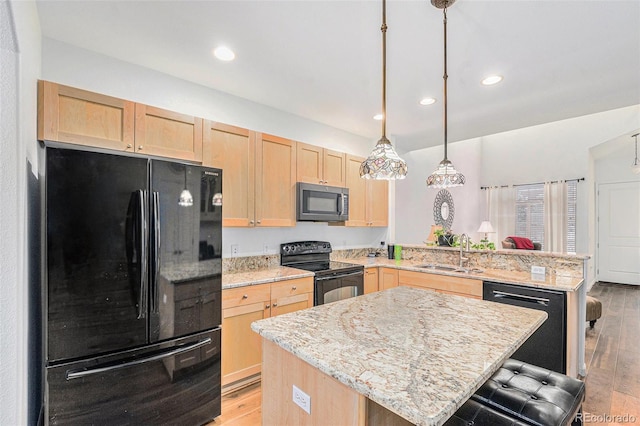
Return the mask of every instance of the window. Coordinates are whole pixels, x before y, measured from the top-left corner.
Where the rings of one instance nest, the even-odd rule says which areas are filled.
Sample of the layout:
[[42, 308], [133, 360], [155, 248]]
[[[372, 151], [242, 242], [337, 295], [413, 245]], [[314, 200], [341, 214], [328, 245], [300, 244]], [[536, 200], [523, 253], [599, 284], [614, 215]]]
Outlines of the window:
[[[516, 186], [516, 224], [515, 229], [516, 235], [526, 237], [533, 241], [541, 243], [543, 249], [545, 248], [544, 239], [544, 183]], [[567, 182], [567, 252], [576, 252], [576, 223], [577, 191], [577, 180]]]

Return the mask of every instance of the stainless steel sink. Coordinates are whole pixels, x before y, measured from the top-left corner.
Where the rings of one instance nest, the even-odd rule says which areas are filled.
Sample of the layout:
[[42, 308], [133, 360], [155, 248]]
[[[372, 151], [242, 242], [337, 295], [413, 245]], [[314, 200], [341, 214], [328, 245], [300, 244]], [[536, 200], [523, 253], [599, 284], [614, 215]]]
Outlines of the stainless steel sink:
[[469, 269], [465, 268], [461, 268], [454, 266], [441, 265], [433, 264], [426, 264], [422, 265], [418, 265], [415, 267], [428, 270], [441, 271], [455, 272], [464, 273], [479, 273], [484, 272], [482, 269], [474, 268]]
[[433, 264], [423, 264], [425, 265], [421, 265], [415, 266], [418, 268], [435, 270], [444, 271], [455, 271], [460, 268], [458, 268], [454, 266], [449, 266]]

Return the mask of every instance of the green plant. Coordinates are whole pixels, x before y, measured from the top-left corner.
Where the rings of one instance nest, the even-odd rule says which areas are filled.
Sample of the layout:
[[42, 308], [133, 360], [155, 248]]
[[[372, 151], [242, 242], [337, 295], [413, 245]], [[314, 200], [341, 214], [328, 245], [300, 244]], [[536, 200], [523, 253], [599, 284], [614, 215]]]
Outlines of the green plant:
[[471, 248], [478, 250], [495, 250], [495, 244], [492, 242], [487, 241], [489, 240], [482, 240], [478, 243], [471, 243]]

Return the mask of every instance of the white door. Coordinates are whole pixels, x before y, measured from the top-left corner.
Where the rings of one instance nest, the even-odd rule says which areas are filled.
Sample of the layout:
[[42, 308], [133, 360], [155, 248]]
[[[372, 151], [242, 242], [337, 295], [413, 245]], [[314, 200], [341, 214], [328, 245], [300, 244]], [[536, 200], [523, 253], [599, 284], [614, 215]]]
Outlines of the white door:
[[598, 213], [597, 232], [598, 252], [597, 279], [601, 281], [640, 285], [640, 182], [627, 182], [623, 183], [603, 184], [598, 185]]

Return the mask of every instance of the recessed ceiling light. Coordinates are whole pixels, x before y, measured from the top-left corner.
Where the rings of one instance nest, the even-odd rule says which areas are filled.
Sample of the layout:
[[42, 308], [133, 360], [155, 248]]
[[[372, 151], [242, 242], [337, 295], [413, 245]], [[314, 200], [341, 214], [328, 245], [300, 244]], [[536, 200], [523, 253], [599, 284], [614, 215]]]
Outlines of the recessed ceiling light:
[[430, 105], [435, 103], [437, 99], [428, 97], [427, 98], [424, 98], [418, 102], [422, 105]]
[[225, 46], [220, 46], [216, 48], [215, 48], [213, 52], [215, 57], [223, 61], [230, 61], [234, 59], [235, 57], [235, 53], [229, 48]]
[[373, 119], [376, 120], [382, 120], [383, 118], [383, 114], [377, 114], [373, 116]]
[[502, 81], [503, 79], [503, 77], [499, 75], [494, 75], [486, 77], [482, 80], [482, 84], [485, 85], [493, 85], [498, 83]]

